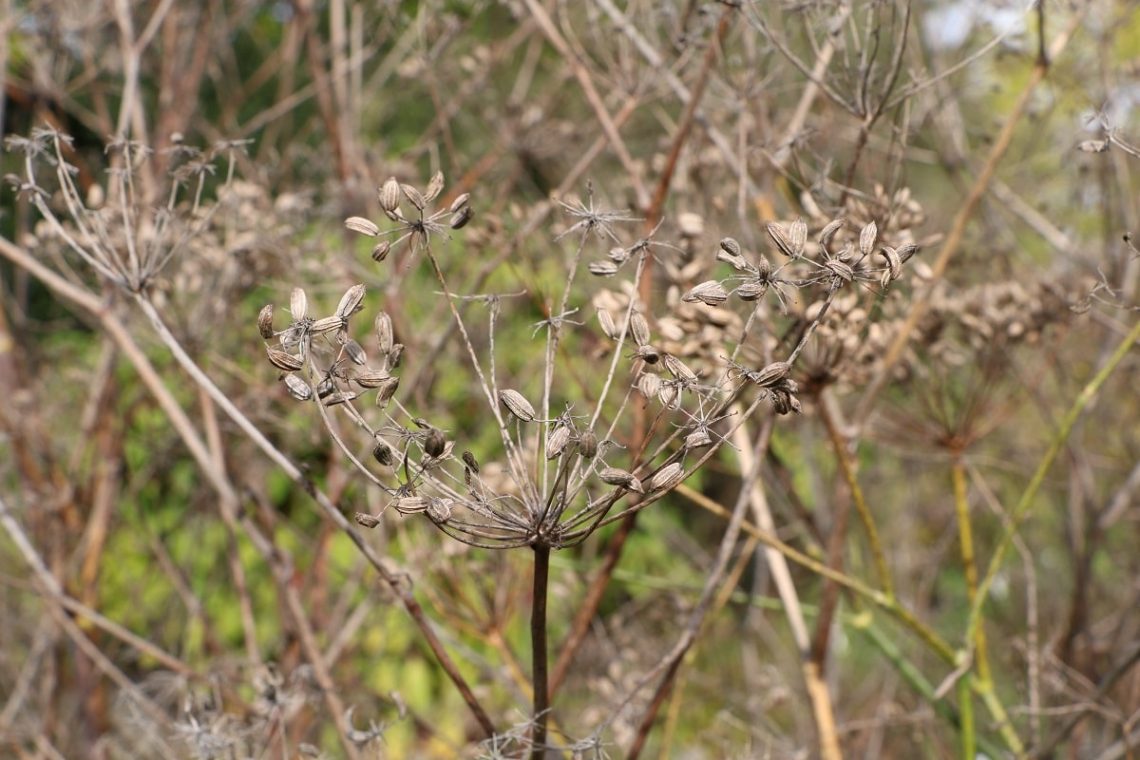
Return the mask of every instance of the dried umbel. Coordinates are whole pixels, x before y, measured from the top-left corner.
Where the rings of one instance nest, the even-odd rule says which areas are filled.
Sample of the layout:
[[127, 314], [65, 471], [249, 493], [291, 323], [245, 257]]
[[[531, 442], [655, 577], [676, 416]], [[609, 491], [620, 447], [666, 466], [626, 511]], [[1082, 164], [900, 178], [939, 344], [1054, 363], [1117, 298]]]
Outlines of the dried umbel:
[[374, 261], [381, 262], [385, 260], [393, 247], [407, 241], [414, 251], [427, 248], [433, 235], [445, 235], [448, 230], [459, 230], [466, 226], [474, 216], [469, 204], [470, 194], [464, 193], [457, 196], [447, 208], [430, 211], [429, 207], [441, 193], [445, 184], [443, 173], [437, 172], [422, 192], [414, 186], [389, 177], [378, 191], [378, 204], [386, 218], [397, 225], [394, 229], [384, 230], [374, 222], [362, 216], [349, 216], [344, 223], [348, 230], [370, 237], [391, 237], [395, 240], [382, 240], [372, 249], [371, 256]]
[[[627, 244], [616, 228], [630, 217], [599, 208], [593, 201], [562, 203], [574, 222], [558, 237], [575, 245], [561, 301], [546, 300], [548, 318], [537, 324], [544, 372], [499, 378], [493, 356], [485, 362], [457, 303], [462, 299], [487, 304], [490, 322], [481, 335], [495, 336], [502, 295], [458, 296], [450, 289], [432, 247], [432, 236], [470, 221], [470, 197], [461, 194], [444, 209], [432, 210], [444, 184], [439, 174], [422, 189], [391, 178], [380, 187], [378, 199], [384, 218], [396, 224], [391, 231], [364, 217], [349, 217], [345, 227], [366, 237], [410, 239], [412, 249], [425, 251], [454, 321], [476, 391], [468, 397], [486, 401], [483, 431], [494, 430], [499, 448], [454, 454], [458, 444], [428, 419], [410, 416], [410, 398], [399, 397], [399, 368], [405, 356], [391, 315], [381, 310], [372, 318], [370, 338], [357, 342], [352, 328], [368, 297], [361, 285], [350, 287], [327, 316], [309, 314], [314, 308], [300, 288], [290, 296], [290, 324], [279, 330], [271, 307], [258, 316], [258, 331], [294, 399], [317, 399], [345, 414], [370, 436], [371, 459], [361, 462], [339, 436], [333, 437], [374, 485], [385, 490], [394, 514], [424, 516], [447, 535], [470, 545], [493, 548], [520, 546], [558, 548], [582, 541], [595, 529], [670, 493], [729, 437], [715, 423], [739, 414], [741, 421], [765, 400], [777, 415], [801, 410], [796, 372], [815, 331], [824, 331], [850, 291], [893, 283], [903, 274], [912, 243], [886, 240], [877, 220], [854, 225], [852, 217], [773, 222], [767, 226], [768, 251], [749, 251], [734, 238], [723, 238], [709, 255], [696, 255], [703, 234], [690, 218], [682, 248], [646, 237]], [[588, 342], [605, 381], [583, 394], [581, 374], [558, 371], [570, 327], [596, 333]], [[650, 407], [654, 439], [629, 450], [614, 432], [625, 429], [606, 415], [640, 405]], [[571, 321], [578, 308], [572, 297], [575, 277], [590, 273], [613, 278], [614, 286], [594, 296], [597, 320]], [[653, 314], [639, 299], [641, 274], [651, 249], [669, 283]], [[747, 412], [727, 412], [743, 395], [752, 397]], [[572, 400], [559, 415], [550, 408], [564, 392]], [[375, 250], [382, 260], [391, 248], [385, 238]], [[801, 305], [809, 295], [819, 308]], [[598, 256], [586, 253], [600, 243]]]

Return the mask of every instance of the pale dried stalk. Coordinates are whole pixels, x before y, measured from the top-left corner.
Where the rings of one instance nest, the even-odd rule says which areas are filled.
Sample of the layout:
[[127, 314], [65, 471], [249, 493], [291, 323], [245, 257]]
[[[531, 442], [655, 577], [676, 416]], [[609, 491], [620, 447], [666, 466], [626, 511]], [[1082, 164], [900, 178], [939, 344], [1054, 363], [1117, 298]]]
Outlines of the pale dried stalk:
[[[842, 758], [831, 698], [826, 679], [809, 657], [810, 640], [799, 597], [784, 554], [767, 545], [763, 551], [801, 659], [801, 667], [811, 703], [819, 740], [821, 757], [827, 760]], [[742, 485], [747, 488], [756, 526], [763, 532], [775, 535], [776, 529], [761, 479], [756, 477], [750, 481], [742, 479]], [[746, 428], [742, 425], [733, 436], [742, 473], [758, 472]], [[738, 404], [735, 409], [741, 411]]]

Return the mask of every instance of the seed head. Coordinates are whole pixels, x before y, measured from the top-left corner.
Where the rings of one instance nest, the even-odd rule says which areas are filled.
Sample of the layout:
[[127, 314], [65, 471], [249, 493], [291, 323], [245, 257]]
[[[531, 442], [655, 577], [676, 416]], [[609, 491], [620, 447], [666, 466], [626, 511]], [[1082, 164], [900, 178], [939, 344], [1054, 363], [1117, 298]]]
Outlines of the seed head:
[[860, 234], [859, 246], [861, 253], [865, 256], [869, 256], [873, 250], [877, 235], [877, 225], [873, 220], [863, 227]]
[[263, 339], [268, 340], [272, 338], [274, 334], [273, 325], [273, 314], [274, 308], [272, 304], [267, 304], [260, 310], [257, 320], [258, 329], [260, 334]]
[[374, 459], [380, 464], [387, 467], [392, 465], [394, 461], [393, 452], [392, 448], [385, 441], [378, 441], [372, 452]]
[[708, 280], [697, 285], [684, 295], [681, 300], [689, 303], [700, 302], [710, 306], [716, 306], [725, 302], [728, 296], [727, 292], [723, 286], [716, 280]]
[[400, 185], [393, 176], [386, 181], [379, 191], [379, 204], [389, 217], [397, 211], [400, 201]]
[[473, 218], [474, 214], [470, 207], [464, 206], [452, 214], [449, 221], [449, 227], [454, 230], [461, 229], [467, 225], [469, 221]]
[[301, 378], [293, 374], [288, 374], [284, 376], [284, 382], [287, 390], [292, 397], [300, 401], [307, 401], [311, 399], [313, 395], [311, 387]]
[[371, 257], [374, 261], [379, 262], [384, 261], [391, 250], [391, 245], [390, 241], [382, 241], [374, 247], [371, 253]]
[[375, 237], [380, 234], [380, 228], [372, 221], [362, 217], [357, 216], [353, 216], [346, 219], [344, 223], [346, 228], [352, 231], [372, 237]]
[[304, 365], [302, 359], [286, 352], [272, 347], [266, 347], [269, 362], [276, 367], [286, 372], [294, 372], [300, 370]]
[[598, 446], [598, 442], [596, 434], [590, 430], [585, 430], [579, 437], [577, 443], [578, 452], [584, 459], [591, 459], [597, 454]]
[[629, 472], [621, 469], [610, 467], [606, 467], [599, 472], [599, 478], [604, 482], [611, 485], [616, 485], [639, 494], [644, 493], [644, 489], [639, 479]]
[[556, 458], [564, 451], [571, 439], [571, 431], [567, 426], [561, 425], [557, 425], [550, 433], [547, 438], [546, 445], [546, 456], [548, 460]]
[[678, 462], [673, 462], [661, 468], [647, 483], [649, 491], [667, 490], [675, 486], [681, 482], [684, 472], [683, 466]]
[[424, 196], [424, 201], [431, 202], [436, 198], [442, 190], [444, 186], [444, 176], [442, 171], [437, 171], [433, 176], [425, 189]]
[[442, 431], [436, 428], [431, 428], [425, 437], [423, 445], [425, 453], [432, 458], [438, 458], [444, 453], [446, 446], [446, 439]]
[[518, 419], [524, 422], [530, 422], [536, 419], [536, 414], [532, 405], [517, 391], [510, 389], [506, 389], [499, 392], [499, 401], [505, 407], [507, 411]]

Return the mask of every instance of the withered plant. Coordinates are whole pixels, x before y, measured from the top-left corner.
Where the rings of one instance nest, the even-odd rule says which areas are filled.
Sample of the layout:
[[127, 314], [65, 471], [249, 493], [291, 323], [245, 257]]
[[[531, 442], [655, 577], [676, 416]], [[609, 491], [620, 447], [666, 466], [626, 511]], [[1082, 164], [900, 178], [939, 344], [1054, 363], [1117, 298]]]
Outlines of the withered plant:
[[1135, 397], [1137, 254], [1134, 4], [1110, 0], [1025, 4], [843, 0], [769, 2], [213, 2], [0, 2], [2, 109], [5, 140], [0, 290], [0, 755], [219, 758], [286, 756], [799, 756], [1124, 757], [1136, 744], [1140, 647], [1132, 531], [1140, 482]]

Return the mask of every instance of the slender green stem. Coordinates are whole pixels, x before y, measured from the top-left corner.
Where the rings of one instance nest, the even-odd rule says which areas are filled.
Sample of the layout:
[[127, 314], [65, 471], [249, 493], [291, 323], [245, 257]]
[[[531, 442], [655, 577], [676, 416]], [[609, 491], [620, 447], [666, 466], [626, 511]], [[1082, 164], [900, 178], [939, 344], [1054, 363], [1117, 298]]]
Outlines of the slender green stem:
[[[951, 472], [961, 557], [967, 590], [967, 601], [972, 605], [977, 591], [977, 569], [975, 559], [964, 468], [960, 452], [955, 452]], [[961, 678], [957, 685], [960, 715], [959, 735], [961, 743], [960, 747], [963, 760], [973, 760], [976, 754], [976, 742], [972, 695], [969, 678]], [[974, 640], [976, 664], [980, 680], [988, 681], [989, 670], [983, 628], [979, 628]]]
[[[968, 602], [972, 605], [976, 599], [978, 586], [977, 568], [976, 564], [966, 488], [965, 468], [960, 453], [956, 453], [952, 466], [952, 482], [954, 494], [957, 525], [959, 534], [960, 552], [966, 584]], [[979, 677], [984, 680], [989, 680], [990, 672], [985, 641], [985, 629], [980, 626], [973, 639], [975, 651], [974, 660], [977, 665]]]
[[827, 410], [827, 403], [820, 403], [819, 409], [845, 480], [850, 490], [853, 501], [867, 537], [874, 561], [879, 582], [884, 594], [892, 601], [895, 597], [893, 584], [880, 539], [872, 516], [861, 489], [846, 443], [840, 433], [831, 414]]
[[961, 760], [976, 760], [976, 739], [973, 706], [973, 697], [969, 678], [964, 677], [959, 679], [956, 686], [959, 703], [959, 734], [961, 742]]
[[[861, 632], [886, 659], [905, 682], [918, 694], [929, 703], [936, 713], [956, 729], [961, 727], [962, 719], [950, 703], [936, 695], [935, 688], [915, 665], [881, 629], [875, 617], [868, 610], [845, 616], [844, 623]], [[1002, 756], [1002, 750], [984, 735], [978, 735], [976, 739], [976, 744], [986, 756], [994, 758]]]
[[[793, 562], [850, 590], [883, 610], [911, 631], [945, 662], [952, 665], [957, 664], [957, 655], [954, 649], [935, 631], [921, 621], [895, 598], [889, 597], [883, 592], [873, 588], [860, 580], [837, 570], [784, 542], [772, 533], [762, 530], [749, 522], [744, 522], [741, 527], [743, 532], [756, 538], [761, 544], [774, 549]], [[728, 511], [720, 504], [701, 493], [682, 483], [674, 491], [709, 511], [722, 517], [728, 517]]]
[[1140, 339], [1140, 320], [1138, 320], [1102, 368], [1085, 386], [1063, 419], [1058, 430], [1021, 498], [1012, 511], [1010, 518], [979, 587], [977, 596], [971, 608], [967, 630], [966, 641], [974, 640], [981, 623], [983, 608], [1015, 534], [1027, 518], [1034, 504], [1034, 500], [1049, 470], [1064, 446], [1077, 420], [1093, 399], [1100, 388], [1128, 353], [1134, 343]]

